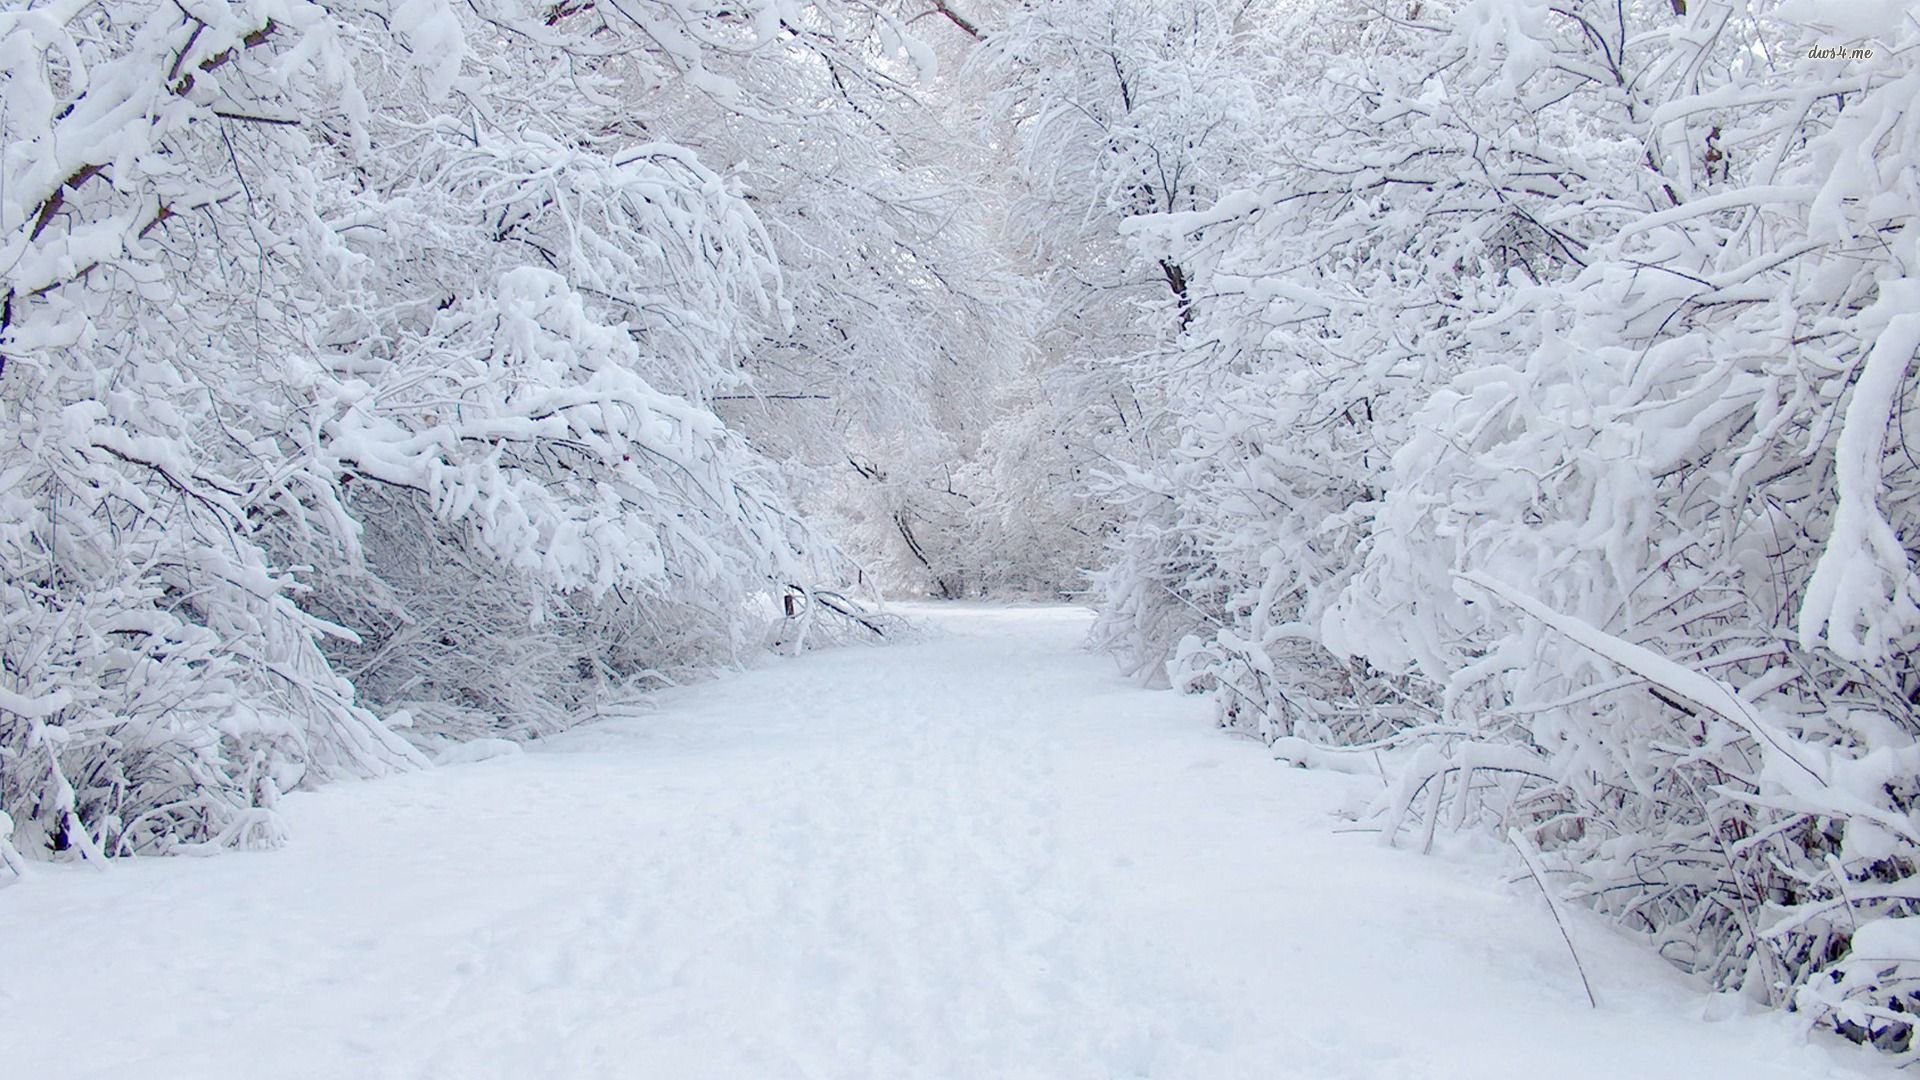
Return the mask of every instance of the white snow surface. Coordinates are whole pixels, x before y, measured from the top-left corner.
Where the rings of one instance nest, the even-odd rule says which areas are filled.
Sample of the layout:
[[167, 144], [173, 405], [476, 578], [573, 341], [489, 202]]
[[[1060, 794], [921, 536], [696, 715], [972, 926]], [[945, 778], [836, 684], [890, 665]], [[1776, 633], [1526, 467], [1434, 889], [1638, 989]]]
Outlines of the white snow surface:
[[1850, 1077], [1893, 1074], [1863, 1050], [1702, 994], [1646, 950], [1579, 911], [1570, 927], [1601, 1006], [1590, 1010], [1547, 906], [1529, 879], [1509, 883], [1489, 855], [1423, 857], [1342, 827], [1340, 808], [1362, 804], [1374, 779], [1276, 765], [1260, 744], [1214, 730], [1202, 701], [1136, 688], [1079, 647], [1091, 616], [1071, 608], [938, 605], [912, 609], [936, 627], [927, 640], [894, 647], [822, 652], [677, 691], [512, 755], [287, 797], [288, 848], [209, 859], [127, 859], [106, 870], [45, 866], [0, 896], [0, 1075], [22, 1078], [515, 1078], [873, 1077], [1040, 1078]]

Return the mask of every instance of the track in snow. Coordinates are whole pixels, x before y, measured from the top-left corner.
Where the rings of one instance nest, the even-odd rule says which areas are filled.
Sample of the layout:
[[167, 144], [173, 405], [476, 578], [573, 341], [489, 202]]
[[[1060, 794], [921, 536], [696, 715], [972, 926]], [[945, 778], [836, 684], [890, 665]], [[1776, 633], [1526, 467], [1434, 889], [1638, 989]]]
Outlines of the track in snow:
[[1660, 963], [1590, 919], [1573, 927], [1603, 1009], [1589, 1010], [1544, 902], [1477, 863], [1421, 858], [1333, 828], [1368, 780], [1279, 768], [1255, 744], [1213, 731], [1197, 701], [1135, 689], [1078, 648], [1087, 616], [1070, 608], [925, 607], [937, 636], [919, 644], [820, 653], [650, 699], [643, 711], [576, 730], [525, 755], [296, 796], [286, 801], [293, 842], [280, 852], [123, 863], [106, 872], [52, 867], [0, 895], [0, 1074], [8, 1077], [251, 1078], [1065, 1078], [1822, 1077], [1880, 1070], [1847, 1047], [1805, 1044], [1784, 1016], [1702, 1021], [1703, 1000]]

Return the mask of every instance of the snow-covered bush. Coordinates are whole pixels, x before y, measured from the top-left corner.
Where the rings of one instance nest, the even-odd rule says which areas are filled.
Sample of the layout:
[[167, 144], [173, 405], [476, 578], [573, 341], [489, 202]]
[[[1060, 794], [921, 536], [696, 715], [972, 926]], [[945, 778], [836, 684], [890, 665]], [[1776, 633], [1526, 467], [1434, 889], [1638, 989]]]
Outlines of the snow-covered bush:
[[[1415, 791], [1537, 830], [1567, 875], [1567, 889], [1651, 936], [1668, 957], [1764, 1001], [1787, 1002], [1892, 1050], [1910, 1046], [1913, 973], [1854, 939], [1895, 940], [1916, 899], [1915, 700], [1915, 466], [1901, 447], [1916, 348], [1915, 213], [1920, 210], [1913, 22], [1894, 18], [1852, 31], [1799, 23], [1767, 5], [1698, 4], [1682, 20], [1656, 9], [1621, 51], [1641, 99], [1624, 101], [1652, 169], [1604, 210], [1610, 226], [1569, 280], [1526, 287], [1476, 332], [1478, 360], [1424, 406], [1395, 459], [1364, 561], [1328, 625], [1330, 643], [1392, 670], [1416, 671], [1438, 684], [1450, 735], [1403, 778], [1393, 820], [1408, 814]], [[1872, 41], [1873, 57], [1841, 67], [1803, 59], [1811, 46], [1858, 35]], [[1476, 743], [1515, 748], [1476, 785]], [[1509, 42], [1505, 67], [1527, 63]]]
[[418, 765], [414, 737], [541, 731], [598, 687], [724, 656], [764, 625], [755, 594], [833, 578], [836, 556], [790, 510], [778, 472], [711, 411], [718, 390], [742, 388], [745, 346], [786, 324], [765, 227], [737, 187], [685, 147], [655, 136], [633, 102], [667, 79], [744, 110], [752, 96], [715, 68], [827, 34], [833, 22], [800, 4], [558, 6], [260, 2], [82, 4], [1, 14], [0, 260], [8, 267], [0, 316], [0, 728], [0, 799], [21, 852], [104, 855], [274, 841], [273, 799], [296, 784]]
[[[1446, 820], [1527, 829], [1568, 891], [1645, 934], [1676, 963], [1896, 1051], [1911, 1047], [1914, 974], [1902, 951], [1915, 901], [1916, 817], [1916, 466], [1904, 447], [1917, 348], [1915, 40], [1920, 24], [1890, 8], [1844, 16], [1806, 5], [1726, 2], [1602, 4], [1475, 0], [1408, 5], [1404, 21], [1352, 30], [1348, 48], [1290, 80], [1272, 105], [1289, 119], [1262, 163], [1205, 206], [1126, 222], [1143, 255], [1184, 268], [1191, 302], [1179, 336], [1128, 361], [1131, 383], [1165, 406], [1173, 438], [1115, 468], [1110, 502], [1127, 510], [1103, 582], [1102, 634], [1137, 667], [1216, 694], [1224, 721], [1255, 729], [1297, 757], [1379, 750], [1395, 784], [1382, 809], [1389, 834]], [[1858, 47], [1849, 60], [1809, 59], [1810, 48]]]
[[302, 309], [323, 303], [338, 247], [313, 163], [315, 145], [353, 141], [354, 93], [335, 22], [305, 3], [179, 6], [120, 3], [10, 12], [0, 17], [5, 73], [0, 241], [8, 276], [1, 308], [0, 480], [1, 664], [0, 805], [15, 818], [15, 845], [28, 852], [102, 853], [271, 838], [259, 815], [277, 791], [302, 779], [412, 766], [418, 756], [354, 699], [351, 687], [329, 668], [320, 643], [338, 630], [297, 607], [293, 577], [255, 535], [272, 500], [324, 505], [330, 481], [277, 441], [277, 419], [298, 395], [284, 359], [301, 350]]

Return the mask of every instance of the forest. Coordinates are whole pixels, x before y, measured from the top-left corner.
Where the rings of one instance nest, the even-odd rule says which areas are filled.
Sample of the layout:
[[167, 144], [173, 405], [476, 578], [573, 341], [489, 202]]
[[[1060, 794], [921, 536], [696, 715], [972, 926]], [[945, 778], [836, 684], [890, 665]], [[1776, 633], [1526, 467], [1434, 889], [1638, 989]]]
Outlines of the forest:
[[541, 741], [615, 703], [786, 653], [912, 636], [888, 599], [1072, 600], [1096, 609], [1090, 644], [1141, 683], [1202, 696], [1218, 723], [1297, 765], [1376, 778], [1363, 825], [1416, 852], [1448, 834], [1480, 835], [1701, 983], [1911, 1061], [1920, 1047], [1920, 463], [1905, 420], [1920, 413], [1920, 15], [1900, 0], [129, 0], [21, 0], [0, 16], [0, 886], [57, 865], [281, 846], [283, 796], [338, 781], [428, 770], [478, 740]]

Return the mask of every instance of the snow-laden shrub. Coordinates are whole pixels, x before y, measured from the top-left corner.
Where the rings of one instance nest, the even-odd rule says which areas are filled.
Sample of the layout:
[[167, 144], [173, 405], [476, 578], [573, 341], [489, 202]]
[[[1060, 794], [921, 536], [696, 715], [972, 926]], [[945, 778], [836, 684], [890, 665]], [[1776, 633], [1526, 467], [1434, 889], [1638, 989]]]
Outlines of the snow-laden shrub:
[[793, 515], [773, 469], [707, 407], [716, 389], [739, 385], [742, 344], [782, 324], [778, 276], [761, 223], [736, 187], [627, 110], [632, 90], [675, 75], [740, 108], [748, 98], [703, 58], [749, 55], [804, 18], [801, 5], [662, 3], [524, 11], [518, 4], [240, 2], [89, 3], [0, 14], [0, 265], [0, 681], [0, 801], [20, 852], [99, 855], [274, 842], [273, 800], [292, 785], [420, 765], [397, 726], [411, 717], [425, 735], [540, 731], [598, 686], [713, 658], [763, 625], [752, 594], [831, 575], [832, 555]]
[[417, 729], [438, 734], [537, 734], [554, 729], [605, 690], [737, 654], [751, 632], [746, 599], [774, 582], [809, 580], [813, 574], [800, 555], [809, 537], [787, 511], [767, 468], [708, 411], [653, 389], [635, 370], [641, 363], [632, 334], [590, 321], [580, 296], [550, 271], [520, 268], [503, 275], [492, 297], [475, 297], [438, 315], [428, 335], [434, 347], [388, 373], [384, 383], [404, 390], [354, 398], [323, 424], [319, 453], [340, 462], [350, 483], [343, 509], [366, 523], [352, 553], [319, 578], [308, 606], [355, 630], [355, 639], [328, 648], [368, 701], [407, 709]]
[[[1482, 359], [1427, 403], [1395, 460], [1364, 563], [1327, 627], [1335, 647], [1438, 682], [1451, 733], [1403, 777], [1390, 824], [1413, 812], [1415, 793], [1537, 830], [1573, 893], [1646, 933], [1674, 960], [1763, 1000], [1788, 1003], [1892, 1050], [1911, 1046], [1914, 973], [1884, 948], [1914, 911], [1920, 819], [1914, 816], [1920, 611], [1915, 604], [1916, 466], [1903, 447], [1919, 339], [1914, 157], [1920, 150], [1912, 21], [1872, 27], [1873, 57], [1843, 67], [1800, 60], [1836, 32], [1768, 19], [1762, 31], [1795, 62], [1768, 66], [1742, 54], [1750, 39], [1725, 25], [1741, 7], [1701, 6], [1679, 31], [1714, 77], [1646, 110], [1645, 145], [1691, 167], [1669, 167], [1661, 197], [1595, 246], [1572, 281], [1521, 291], [1509, 312], [1489, 321]], [[1482, 743], [1514, 747], [1495, 772], [1473, 767]]]
[[[1139, 663], [1216, 694], [1224, 720], [1260, 731], [1297, 757], [1379, 750], [1393, 786], [1381, 808], [1389, 836], [1447, 822], [1526, 829], [1566, 890], [1641, 932], [1678, 964], [1897, 1052], [1911, 1050], [1914, 972], [1903, 951], [1915, 906], [1916, 799], [1916, 465], [1905, 447], [1914, 381], [1919, 137], [1916, 23], [1767, 3], [1595, 4], [1481, 0], [1409, 6], [1408, 19], [1281, 100], [1303, 132], [1245, 193], [1128, 226], [1147, 251], [1189, 269], [1194, 311], [1185, 332], [1141, 367], [1178, 416], [1174, 447], [1115, 471], [1131, 510], [1106, 576], [1105, 632]], [[1842, 44], [1863, 50], [1845, 62], [1808, 59], [1809, 48]]]
[[0, 16], [0, 61], [6, 69], [0, 164], [9, 181], [0, 209], [0, 259], [9, 267], [0, 306], [0, 413], [1, 567], [0, 805], [14, 818], [17, 848], [98, 856], [125, 851], [273, 839], [263, 815], [278, 790], [302, 780], [410, 767], [419, 757], [360, 705], [320, 649], [333, 628], [298, 608], [291, 569], [273, 559], [255, 535], [263, 500], [278, 488], [297, 501], [315, 473], [273, 440], [287, 385], [268, 358], [286, 355], [299, 324], [286, 314], [320, 301], [330, 241], [308, 160], [314, 139], [284, 116], [341, 117], [343, 55], [319, 9], [299, 3], [208, 6], [190, 16], [171, 4], [84, 4], [60, 12], [21, 10]]

